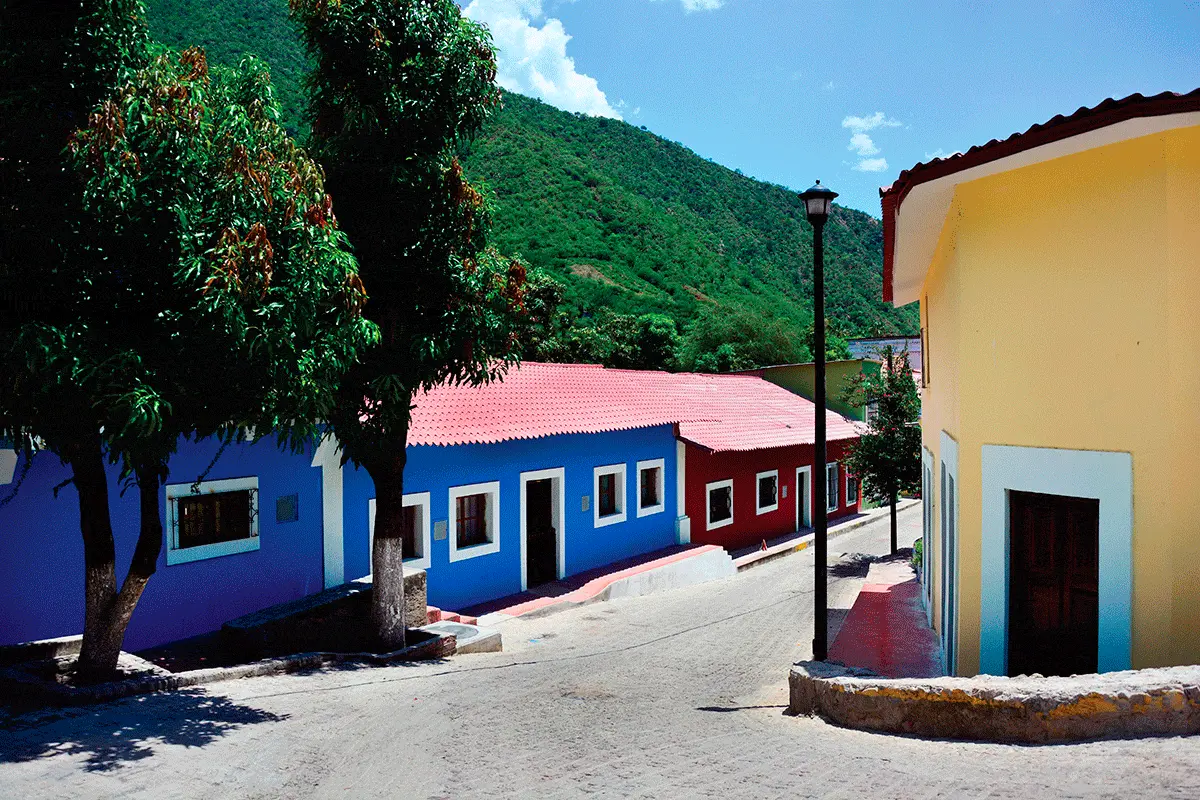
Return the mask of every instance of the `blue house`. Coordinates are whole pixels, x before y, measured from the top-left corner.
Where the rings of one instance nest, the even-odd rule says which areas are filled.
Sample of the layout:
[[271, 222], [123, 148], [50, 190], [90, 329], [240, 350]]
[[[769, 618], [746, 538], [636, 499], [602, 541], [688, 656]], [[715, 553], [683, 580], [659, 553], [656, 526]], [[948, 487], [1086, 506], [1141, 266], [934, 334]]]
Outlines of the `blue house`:
[[[527, 364], [487, 387], [442, 386], [416, 399], [405, 478], [405, 506], [411, 508], [405, 549], [413, 566], [427, 569], [429, 603], [451, 610], [513, 594], [532, 586], [688, 540], [688, 519], [677, 511], [683, 492], [676, 427], [682, 414], [677, 398], [645, 390], [631, 373], [584, 365]], [[215, 442], [181, 442], [163, 497], [165, 540], [159, 564], [131, 621], [125, 647], [135, 650], [215, 630], [231, 618], [369, 575], [375, 488], [364, 470], [343, 465], [337, 443], [327, 438], [300, 454], [279, 451], [271, 438], [228, 448], [205, 475], [219, 447]], [[78, 522], [78, 498], [70, 484], [54, 491], [70, 474], [52, 454], [37, 453], [28, 468], [10, 451], [0, 456], [0, 491], [17, 488], [0, 512], [0, 645], [80, 633], [83, 613], [83, 547]], [[115, 470], [109, 476], [118, 570], [129, 563], [139, 528], [136, 493], [122, 495]]]

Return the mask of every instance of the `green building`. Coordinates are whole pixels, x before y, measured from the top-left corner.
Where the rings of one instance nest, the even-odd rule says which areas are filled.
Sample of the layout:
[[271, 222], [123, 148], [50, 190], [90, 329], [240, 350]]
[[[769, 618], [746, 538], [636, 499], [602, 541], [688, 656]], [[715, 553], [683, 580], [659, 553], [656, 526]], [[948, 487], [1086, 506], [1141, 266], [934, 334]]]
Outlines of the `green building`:
[[[852, 420], [866, 421], [867, 411], [865, 407], [849, 405], [842, 400], [842, 395], [856, 375], [865, 374], [878, 377], [881, 365], [878, 361], [867, 359], [852, 359], [826, 362], [826, 392], [828, 408]], [[796, 364], [780, 365], [745, 371], [739, 374], [755, 375], [810, 400], [815, 397], [815, 363], [802, 363]]]

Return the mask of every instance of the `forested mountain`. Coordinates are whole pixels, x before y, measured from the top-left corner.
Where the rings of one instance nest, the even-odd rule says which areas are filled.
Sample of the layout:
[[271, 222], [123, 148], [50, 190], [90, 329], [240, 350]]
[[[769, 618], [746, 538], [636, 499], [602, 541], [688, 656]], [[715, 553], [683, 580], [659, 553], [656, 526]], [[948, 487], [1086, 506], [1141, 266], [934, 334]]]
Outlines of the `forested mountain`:
[[[681, 145], [624, 122], [567, 113], [533, 99], [509, 93], [503, 109], [462, 157], [469, 176], [486, 184], [495, 195], [495, 241], [505, 253], [518, 254], [562, 282], [567, 314], [585, 327], [604, 310], [634, 317], [655, 312], [672, 318], [685, 337], [681, 347], [731, 336], [745, 338], [759, 329], [777, 341], [796, 341], [795, 351], [748, 342], [729, 366], [747, 365], [748, 360], [803, 358], [811, 322], [811, 234], [795, 191], [758, 181], [701, 158]], [[309, 64], [288, 17], [286, 0], [147, 0], [151, 29], [156, 38], [171, 45], [202, 45], [215, 63], [232, 63], [248, 52], [267, 60], [288, 127], [303, 135], [303, 79]], [[915, 308], [893, 309], [881, 299], [882, 228], [878, 219], [838, 206], [826, 228], [827, 307], [831, 329], [844, 336], [913, 333], [918, 326]]]
[[[811, 321], [811, 231], [804, 219], [803, 205], [794, 191], [748, 178], [702, 158], [682, 146], [623, 122], [565, 113], [539, 101], [507, 93], [504, 108], [465, 156], [468, 172], [487, 183], [496, 195], [497, 234], [501, 249], [519, 254], [566, 282], [568, 300], [582, 309], [609, 307], [621, 313], [662, 312], [684, 325], [706, 307], [742, 309], [767, 317], [783, 316], [805, 326]], [[915, 332], [917, 325], [913, 310], [895, 311], [881, 301], [882, 227], [878, 219], [837, 206], [826, 228], [827, 309], [844, 333], [862, 335]]]

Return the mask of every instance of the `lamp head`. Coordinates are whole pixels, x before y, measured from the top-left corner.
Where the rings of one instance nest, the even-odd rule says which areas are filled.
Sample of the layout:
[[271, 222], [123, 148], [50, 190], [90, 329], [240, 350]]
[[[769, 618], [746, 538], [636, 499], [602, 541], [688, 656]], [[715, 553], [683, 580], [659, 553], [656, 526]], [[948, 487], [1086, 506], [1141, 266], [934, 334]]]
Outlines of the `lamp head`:
[[817, 180], [815, 185], [799, 195], [805, 203], [808, 219], [812, 225], [824, 224], [829, 215], [833, 200], [839, 195], [824, 186]]

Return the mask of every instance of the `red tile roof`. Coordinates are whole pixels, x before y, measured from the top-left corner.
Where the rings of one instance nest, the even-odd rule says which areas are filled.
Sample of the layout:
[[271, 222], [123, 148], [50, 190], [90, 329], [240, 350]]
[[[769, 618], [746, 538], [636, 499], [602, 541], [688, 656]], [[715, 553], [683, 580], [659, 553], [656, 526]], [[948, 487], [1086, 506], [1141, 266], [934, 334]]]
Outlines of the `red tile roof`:
[[[742, 375], [709, 375], [609, 369], [594, 365], [525, 363], [510, 370], [503, 380], [481, 387], [443, 385], [416, 397], [409, 442], [414, 445], [451, 445], [537, 438], [562, 434], [606, 432], [670, 424], [678, 425], [679, 437], [713, 451], [735, 451], [813, 443], [815, 408], [810, 401], [757, 377]], [[834, 441], [858, 436], [854, 423], [830, 410], [827, 414], [828, 440]]]
[[892, 302], [896, 219], [905, 196], [917, 185], [1038, 147], [1132, 119], [1200, 111], [1200, 88], [1187, 93], [1164, 92], [1150, 97], [1134, 94], [1121, 99], [1109, 98], [1092, 107], [1082, 107], [1068, 116], [1058, 115], [1044, 123], [1034, 125], [1022, 133], [1015, 133], [1002, 140], [993, 140], [945, 158], [936, 158], [902, 171], [892, 185], [880, 189], [884, 234], [884, 274], [883, 293], [885, 302]]

